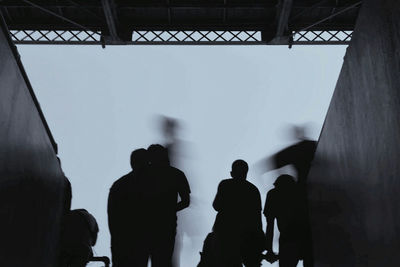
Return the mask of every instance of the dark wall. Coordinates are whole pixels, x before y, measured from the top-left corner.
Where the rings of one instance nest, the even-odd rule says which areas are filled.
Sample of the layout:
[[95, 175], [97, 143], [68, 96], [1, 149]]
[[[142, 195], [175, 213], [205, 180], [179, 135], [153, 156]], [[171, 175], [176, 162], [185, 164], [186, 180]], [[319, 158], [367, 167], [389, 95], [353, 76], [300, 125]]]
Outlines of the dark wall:
[[64, 181], [63, 176], [56, 157], [55, 148], [50, 134], [44, 121], [24, 71], [16, 56], [16, 51], [9, 39], [0, 15], [0, 153], [0, 266], [16, 266], [55, 267], [60, 218], [62, 210]]
[[400, 260], [400, 0], [364, 0], [352, 42], [347, 51], [342, 69], [320, 138], [316, 156], [309, 178], [309, 190], [310, 210], [316, 266], [399, 266]]

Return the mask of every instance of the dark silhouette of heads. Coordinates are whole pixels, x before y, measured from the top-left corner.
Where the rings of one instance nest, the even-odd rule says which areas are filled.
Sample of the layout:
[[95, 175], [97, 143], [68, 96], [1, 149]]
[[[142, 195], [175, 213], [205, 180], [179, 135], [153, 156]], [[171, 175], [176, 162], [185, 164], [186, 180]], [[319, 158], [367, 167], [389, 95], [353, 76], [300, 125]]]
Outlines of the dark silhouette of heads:
[[243, 160], [239, 159], [235, 161], [234, 161], [232, 165], [231, 176], [235, 179], [243, 179], [245, 180], [247, 178], [247, 174], [249, 169], [248, 164]]
[[108, 205], [108, 214], [111, 237], [111, 245], [113, 261], [113, 266], [118, 267], [130, 266], [145, 267], [150, 257], [153, 267], [171, 267], [171, 261], [174, 248], [177, 220], [176, 213], [190, 205], [190, 187], [183, 172], [170, 166], [167, 149], [157, 143], [149, 146], [147, 150], [142, 148], [132, 151], [130, 160], [132, 171], [119, 179], [114, 183], [110, 190]]
[[179, 125], [177, 120], [172, 118], [166, 117], [164, 117], [163, 115], [161, 124], [163, 135], [167, 138], [172, 138], [176, 136], [176, 132], [178, 128]]
[[151, 165], [167, 165], [169, 164], [169, 160], [168, 153], [167, 149], [165, 148], [161, 145], [157, 144], [154, 144], [149, 146], [147, 152], [148, 150], [149, 160]]
[[293, 176], [286, 174], [282, 174], [284, 175], [281, 175], [275, 180], [274, 185], [275, 187], [280, 188], [288, 188], [292, 187], [296, 185], [296, 182]]
[[142, 169], [148, 166], [149, 162], [149, 157], [148, 152], [146, 149], [142, 148], [138, 149], [137, 149], [132, 152], [130, 158], [130, 163], [133, 170]]

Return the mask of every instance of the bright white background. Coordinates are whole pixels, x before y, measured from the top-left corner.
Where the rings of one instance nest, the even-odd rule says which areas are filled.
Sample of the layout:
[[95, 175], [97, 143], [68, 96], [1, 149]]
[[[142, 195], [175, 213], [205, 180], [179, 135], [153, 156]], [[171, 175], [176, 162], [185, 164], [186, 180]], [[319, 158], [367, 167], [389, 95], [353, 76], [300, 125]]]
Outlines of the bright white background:
[[[110, 255], [110, 245], [106, 211], [108, 191], [112, 183], [130, 170], [129, 161], [130, 152], [134, 149], [163, 141], [158, 124], [160, 114], [177, 118], [181, 121], [180, 137], [184, 144], [180, 159], [180, 165], [187, 175], [193, 190], [193, 204], [191, 209], [184, 212], [183, 216], [194, 219], [179, 222], [180, 229], [189, 229], [189, 234], [184, 234], [181, 267], [191, 267], [197, 265], [203, 240], [211, 228], [215, 215], [211, 205], [219, 181], [229, 177], [230, 163], [237, 158], [245, 159], [251, 167], [257, 160], [274, 152], [292, 142], [287, 131], [290, 124], [304, 124], [311, 125], [309, 136], [317, 140], [338, 77], [345, 50], [344, 46], [296, 46], [290, 50], [284, 46], [212, 46], [126, 46], [102, 48], [98, 46], [18, 46], [22, 60], [59, 148], [59, 153], [64, 171], [73, 186], [73, 208], [85, 208], [97, 218], [100, 228], [99, 238], [95, 250], [98, 255]], [[257, 185], [264, 199], [279, 171], [271, 172], [259, 177], [252, 168], [248, 179]], [[190, 230], [195, 229], [195, 237]]]

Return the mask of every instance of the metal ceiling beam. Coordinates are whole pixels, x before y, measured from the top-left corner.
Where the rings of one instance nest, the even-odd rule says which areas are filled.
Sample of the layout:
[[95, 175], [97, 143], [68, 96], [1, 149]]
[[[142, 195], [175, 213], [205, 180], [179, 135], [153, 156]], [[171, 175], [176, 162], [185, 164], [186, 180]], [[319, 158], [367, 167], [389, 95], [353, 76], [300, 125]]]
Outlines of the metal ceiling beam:
[[316, 22], [304, 28], [297, 32], [303, 31], [306, 31], [322, 23], [339, 15], [351, 9], [356, 8], [362, 4], [362, 1], [360, 1], [356, 3], [349, 6], [343, 8], [327, 17]]
[[[247, 0], [235, 1], [225, 0], [211, 1], [175, 0], [134, 1], [100, 0], [86, 0], [84, 4], [80, 5], [77, 0], [45, 0], [41, 1], [29, 0], [0, 0], [0, 8], [10, 11], [10, 18], [6, 17], [14, 42], [20, 44], [93, 44], [112, 45], [135, 44], [264, 44], [272, 45], [309, 44], [330, 44], [347, 43], [352, 37], [345, 34], [335, 33], [351, 32], [354, 28], [354, 24], [359, 6], [349, 11], [353, 4], [361, 0], [334, 1], [330, 0], [313, 0], [314, 4], [305, 5], [308, 1], [283, 0], [265, 1], [255, 1], [247, 8], [238, 8]], [[328, 7], [334, 3], [338, 4], [336, 12], [332, 15], [332, 9]], [[245, 37], [253, 32], [257, 32], [255, 40]], [[9, 6], [19, 4], [16, 8]], [[243, 40], [236, 39], [245, 36]], [[337, 18], [331, 19], [340, 14]]]
[[118, 25], [116, 9], [115, 8], [115, 4], [113, 0], [101, 0], [102, 5], [107, 24], [108, 28], [109, 35], [104, 37], [106, 43], [111, 43], [119, 41], [120, 39], [118, 35], [117, 25]]
[[22, 2], [24, 2], [27, 4], [31, 5], [31, 6], [40, 10], [46, 13], [58, 18], [67, 22], [83, 30], [88, 31], [92, 31], [92, 30], [80, 24], [65, 17], [52, 11], [45, 8], [30, 1], [26, 0], [22, 0]]
[[270, 42], [273, 44], [279, 44], [288, 43], [289, 38], [288, 27], [289, 18], [292, 8], [293, 4], [293, 0], [280, 0], [278, 6], [278, 13], [277, 22], [276, 33], [274, 39]]

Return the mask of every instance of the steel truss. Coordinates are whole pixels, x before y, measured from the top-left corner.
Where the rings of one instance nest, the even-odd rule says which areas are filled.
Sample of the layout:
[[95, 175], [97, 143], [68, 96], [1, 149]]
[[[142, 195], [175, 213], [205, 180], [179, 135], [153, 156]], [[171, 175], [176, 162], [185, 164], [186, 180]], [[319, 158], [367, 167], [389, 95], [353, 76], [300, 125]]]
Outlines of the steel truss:
[[[111, 43], [117, 45], [155, 45], [159, 44], [166, 45], [197, 45], [201, 44], [208, 45], [259, 45], [264, 44], [290, 45], [292, 44], [297, 45], [340, 44], [347, 44], [351, 41], [352, 31], [307, 31], [293, 32], [291, 38], [284, 39], [279, 43], [269, 43], [262, 40], [262, 31], [160, 31], [150, 30], [148, 31], [133, 31], [132, 37], [132, 41], [119, 41]], [[105, 45], [105, 41], [102, 36], [101, 32], [97, 32], [82, 30], [10, 30], [11, 36], [15, 44], [68, 44], [91, 45]]]

